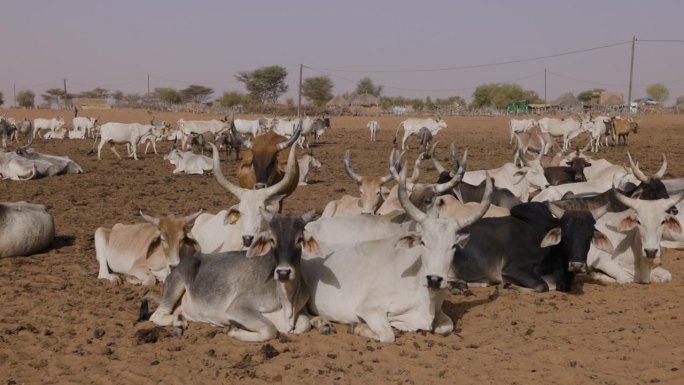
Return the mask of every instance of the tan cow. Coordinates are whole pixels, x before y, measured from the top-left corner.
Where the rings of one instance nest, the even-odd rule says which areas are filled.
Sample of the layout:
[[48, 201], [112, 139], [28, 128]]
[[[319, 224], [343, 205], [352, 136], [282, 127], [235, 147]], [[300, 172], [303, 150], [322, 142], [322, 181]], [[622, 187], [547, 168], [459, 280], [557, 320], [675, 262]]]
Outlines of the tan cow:
[[[456, 197], [447, 194], [437, 197], [432, 205], [427, 210], [428, 215], [434, 215], [439, 218], [452, 218], [454, 219], [465, 218], [475, 214], [480, 208], [480, 203], [473, 202], [463, 203], [459, 201]], [[510, 210], [494, 205], [490, 205], [483, 217], [487, 218], [492, 217], [504, 217], [510, 215]]]
[[141, 211], [140, 215], [148, 222], [130, 225], [116, 224], [110, 229], [103, 227], [98, 228], [95, 233], [96, 258], [99, 264], [98, 279], [106, 279], [113, 283], [119, 284], [121, 280], [117, 274], [123, 274], [131, 284], [153, 285], [158, 280], [163, 282], [173, 267], [179, 263], [180, 258], [191, 254], [198, 248], [189, 231], [197, 217], [201, 214], [201, 210], [186, 217], [175, 217], [171, 215], [158, 218], [147, 215]]
[[614, 117], [610, 122], [612, 128], [612, 132], [613, 140], [619, 146], [621, 138], [623, 142], [623, 145], [627, 145], [627, 141], [630, 131], [637, 133], [639, 127], [639, 123], [631, 119], [623, 119], [619, 117]]

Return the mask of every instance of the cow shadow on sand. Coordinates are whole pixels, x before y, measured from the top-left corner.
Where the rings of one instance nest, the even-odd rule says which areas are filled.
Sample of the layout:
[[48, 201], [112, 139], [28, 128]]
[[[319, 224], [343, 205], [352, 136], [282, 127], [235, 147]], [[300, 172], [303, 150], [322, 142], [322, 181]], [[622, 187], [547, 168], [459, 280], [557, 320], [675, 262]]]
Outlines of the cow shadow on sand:
[[49, 251], [59, 250], [65, 247], [73, 246], [75, 242], [76, 237], [72, 235], [58, 235], [54, 237], [54, 238], [48, 249]]

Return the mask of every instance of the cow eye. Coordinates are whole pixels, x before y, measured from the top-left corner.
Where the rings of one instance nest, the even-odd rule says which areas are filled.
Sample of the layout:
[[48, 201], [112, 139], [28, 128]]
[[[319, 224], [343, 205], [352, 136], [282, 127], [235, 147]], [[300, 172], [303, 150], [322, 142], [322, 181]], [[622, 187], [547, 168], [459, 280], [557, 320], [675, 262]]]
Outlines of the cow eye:
[[641, 223], [639, 219], [636, 219], [636, 223], [639, 225], [641, 225]]
[[422, 239], [420, 242], [421, 247], [422, 246], [426, 246], [424, 241]]

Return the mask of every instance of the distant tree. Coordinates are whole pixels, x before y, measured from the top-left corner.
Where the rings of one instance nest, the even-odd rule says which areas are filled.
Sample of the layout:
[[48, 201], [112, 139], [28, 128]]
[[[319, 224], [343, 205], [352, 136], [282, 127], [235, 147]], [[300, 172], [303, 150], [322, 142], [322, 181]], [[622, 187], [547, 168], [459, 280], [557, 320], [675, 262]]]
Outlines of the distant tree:
[[35, 94], [30, 90], [21, 90], [17, 95], [17, 102], [20, 107], [29, 108], [31, 108], [35, 106]]
[[1, 107], [4, 103], [4, 97], [1, 91], [0, 94], [0, 105]]
[[577, 99], [578, 101], [586, 103], [591, 101], [592, 95], [595, 91], [599, 93], [605, 91], [605, 89], [599, 88], [594, 88], [594, 89], [581, 92], [577, 95]]
[[315, 77], [304, 79], [302, 86], [302, 95], [310, 102], [319, 107], [324, 106], [326, 102], [333, 98], [333, 94], [332, 92], [334, 85], [330, 78], [326, 76], [321, 76], [319, 77]]
[[523, 90], [521, 86], [516, 84], [502, 83], [490, 83], [478, 86], [473, 93], [473, 98], [472, 107], [476, 108], [485, 107], [492, 107], [500, 109], [505, 109], [510, 102], [527, 99], [531, 102], [541, 102], [536, 92], [528, 90]]
[[103, 88], [97, 87], [92, 90], [81, 92], [77, 97], [88, 98], [105, 99], [109, 97], [110, 93], [111, 94], [109, 90]]
[[553, 101], [553, 104], [557, 104], [558, 105], [562, 108], [569, 108], [573, 107], [578, 106], [580, 102], [578, 100], [573, 94], [572, 92], [568, 92], [564, 94], [563, 94]]
[[241, 72], [235, 75], [236, 79], [244, 84], [246, 89], [250, 93], [252, 100], [259, 104], [272, 104], [276, 103], [278, 98], [288, 90], [288, 85], [284, 83], [287, 76], [287, 71], [283, 66], [274, 65], [267, 67], [263, 67], [250, 72]]
[[242, 105], [244, 106], [249, 104], [250, 100], [249, 95], [243, 94], [239, 92], [235, 91], [228, 92], [224, 92], [223, 94], [217, 101], [222, 107], [226, 108], [230, 108], [238, 105]]
[[211, 88], [199, 85], [191, 85], [186, 88], [179, 91], [180, 92], [184, 101], [187, 102], [203, 103], [207, 101], [214, 92], [215, 91]]
[[680, 105], [684, 106], [684, 96], [680, 96], [676, 98], [676, 103], [674, 104], [678, 106]]
[[119, 90], [112, 92], [112, 97], [114, 100], [116, 104], [120, 104], [123, 102], [124, 98], [124, 93], [121, 91], [117, 91]]
[[454, 105], [465, 106], [466, 102], [462, 97], [458, 96], [451, 96], [444, 99], [437, 98], [434, 102], [435, 105], [440, 106], [450, 106]]
[[183, 96], [180, 91], [173, 88], [155, 88], [154, 93], [156, 97], [160, 101], [164, 103], [171, 104], [179, 104], [183, 101]]
[[357, 94], [365, 94], [365, 93], [373, 95], [379, 98], [383, 90], [383, 87], [379, 85], [377, 87], [374, 83], [370, 78], [362, 78], [357, 84], [355, 92]]
[[54, 103], [60, 106], [66, 101], [67, 95], [63, 88], [52, 88], [45, 91], [46, 92], [40, 96], [46, 104], [50, 105]]
[[661, 104], [665, 102], [669, 97], [669, 92], [668, 88], [664, 85], [660, 83], [656, 83], [651, 85], [646, 88], [646, 92], [652, 99]]

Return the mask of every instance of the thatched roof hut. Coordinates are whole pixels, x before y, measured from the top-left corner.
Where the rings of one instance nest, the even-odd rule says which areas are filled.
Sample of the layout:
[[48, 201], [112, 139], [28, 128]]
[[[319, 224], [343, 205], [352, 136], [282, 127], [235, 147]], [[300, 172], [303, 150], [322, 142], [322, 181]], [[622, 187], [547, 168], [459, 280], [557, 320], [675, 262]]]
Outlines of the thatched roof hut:
[[360, 94], [351, 96], [348, 101], [347, 101], [349, 105], [354, 106], [368, 107], [375, 106], [379, 106], [379, 98], [373, 95], [365, 93], [367, 94]]
[[330, 108], [339, 107], [343, 107], [347, 105], [348, 105], [347, 100], [344, 96], [340, 95], [337, 95], [329, 101], [326, 104], [327, 107], [332, 107]]

